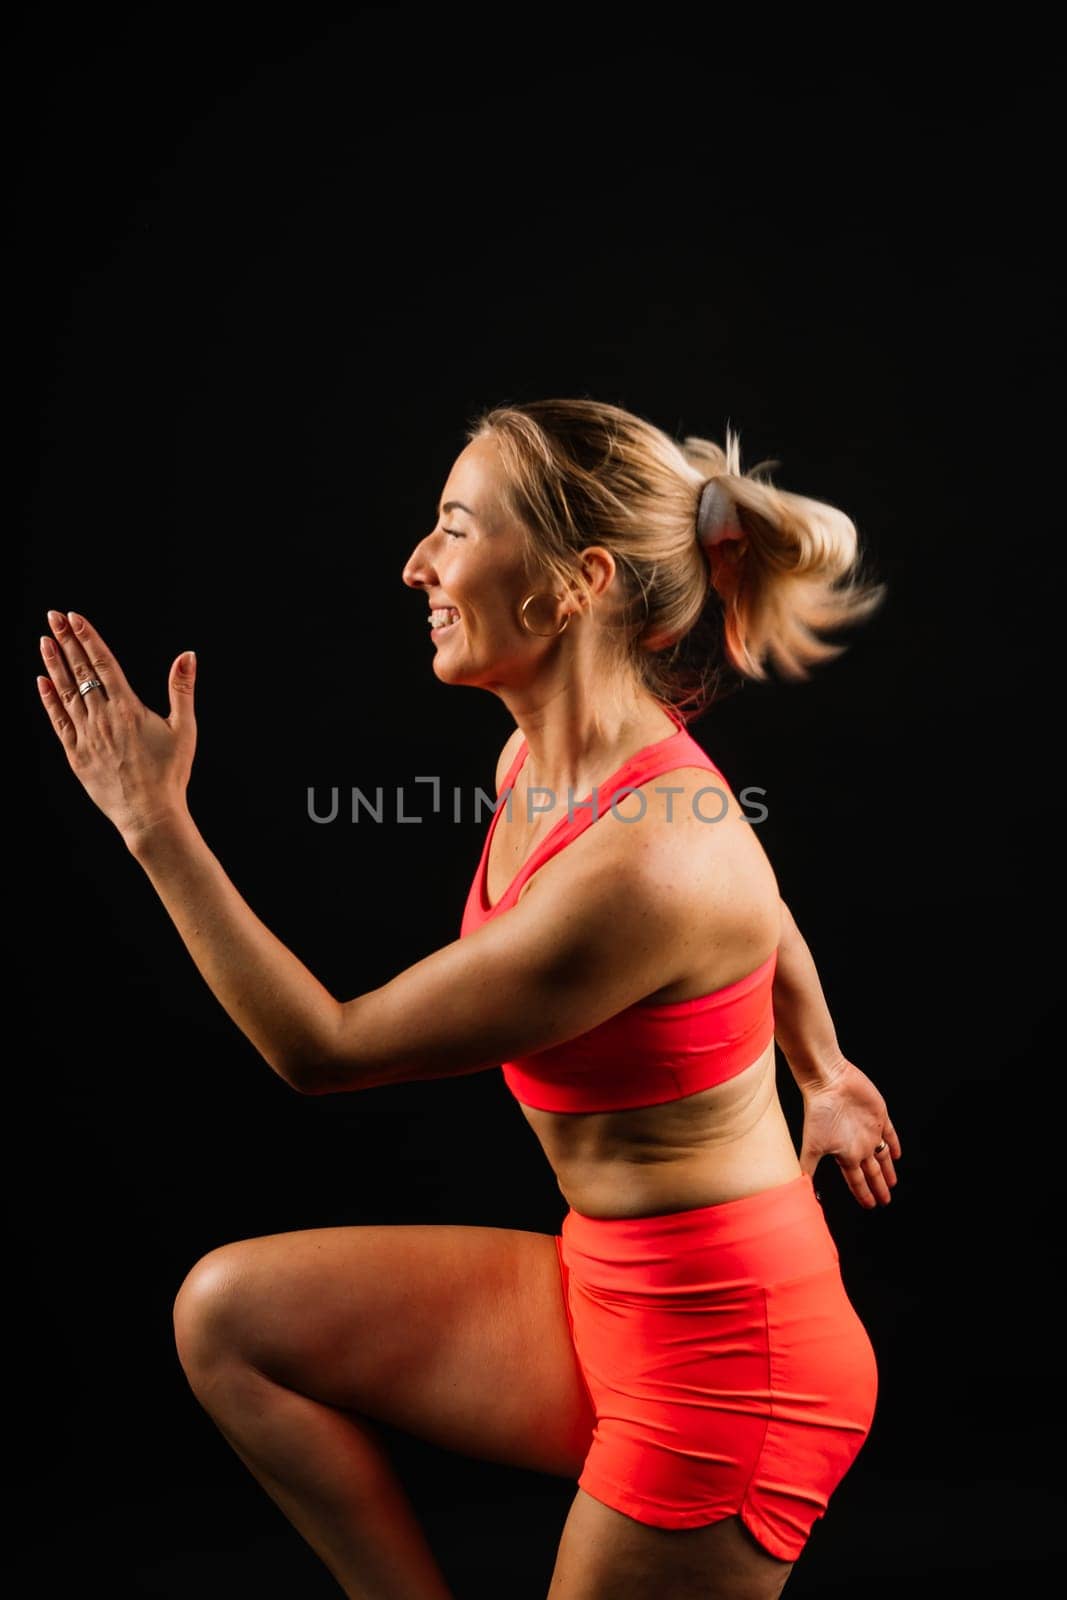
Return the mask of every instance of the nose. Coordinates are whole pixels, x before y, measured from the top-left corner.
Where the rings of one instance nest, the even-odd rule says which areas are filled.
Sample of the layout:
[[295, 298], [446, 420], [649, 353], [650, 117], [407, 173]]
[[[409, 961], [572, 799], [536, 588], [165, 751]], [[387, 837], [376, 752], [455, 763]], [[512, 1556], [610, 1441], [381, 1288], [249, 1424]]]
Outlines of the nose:
[[431, 565], [427, 558], [426, 546], [427, 542], [425, 539], [418, 544], [406, 563], [402, 573], [402, 581], [408, 586], [416, 589], [426, 586], [434, 581]]

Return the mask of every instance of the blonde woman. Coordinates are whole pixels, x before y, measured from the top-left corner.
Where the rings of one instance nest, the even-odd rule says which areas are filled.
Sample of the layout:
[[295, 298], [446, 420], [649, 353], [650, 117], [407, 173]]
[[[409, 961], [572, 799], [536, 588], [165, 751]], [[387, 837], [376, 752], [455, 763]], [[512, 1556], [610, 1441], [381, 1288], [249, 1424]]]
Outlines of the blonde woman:
[[[191, 1266], [174, 1304], [178, 1356], [194, 1393], [234, 1450], [352, 1598], [442, 1600], [450, 1592], [374, 1424], [382, 1421], [447, 1450], [577, 1480], [549, 1589], [553, 1600], [774, 1600], [869, 1433], [879, 1382], [873, 1347], [847, 1295], [812, 1173], [831, 1154], [860, 1205], [887, 1204], [901, 1147], [879, 1090], [840, 1050], [809, 951], [780, 896], [774, 872], [736, 795], [686, 724], [732, 686], [776, 668], [794, 679], [842, 648], [819, 633], [869, 615], [883, 591], [861, 575], [856, 527], [842, 511], [741, 470], [738, 440], [674, 439], [639, 415], [585, 398], [499, 406], [476, 419], [443, 487], [436, 520], [408, 557], [402, 578], [427, 609], [436, 677], [498, 695], [516, 723], [496, 762], [499, 796], [456, 939], [379, 987], [342, 1001], [327, 991], [242, 900], [190, 817], [185, 797], [196, 741], [192, 658], [173, 662], [167, 719], [145, 708], [88, 620], [50, 611], [40, 694], [73, 770], [148, 876], [208, 985], [271, 1068], [299, 1094], [328, 1094], [500, 1068], [569, 1205], [560, 1235], [463, 1225], [326, 1227], [225, 1243]], [[803, 1150], [796, 1152], [776, 1089], [775, 1037], [804, 1093]]]

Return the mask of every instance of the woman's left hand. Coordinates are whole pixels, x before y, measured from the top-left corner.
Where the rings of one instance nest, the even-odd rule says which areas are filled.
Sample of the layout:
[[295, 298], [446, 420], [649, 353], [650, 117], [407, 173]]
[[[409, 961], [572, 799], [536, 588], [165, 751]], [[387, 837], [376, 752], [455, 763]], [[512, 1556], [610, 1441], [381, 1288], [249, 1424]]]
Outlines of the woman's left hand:
[[[51, 611], [47, 615], [55, 637], [41, 636], [41, 650], [48, 676], [36, 679], [42, 700], [73, 771], [89, 795], [129, 843], [155, 822], [186, 811], [186, 792], [196, 746], [194, 703], [195, 658], [188, 652], [175, 659], [169, 673], [170, 714], [166, 719], [145, 706], [131, 689], [119, 665], [100, 636], [80, 614]], [[90, 679], [100, 684], [82, 694], [78, 687]]]

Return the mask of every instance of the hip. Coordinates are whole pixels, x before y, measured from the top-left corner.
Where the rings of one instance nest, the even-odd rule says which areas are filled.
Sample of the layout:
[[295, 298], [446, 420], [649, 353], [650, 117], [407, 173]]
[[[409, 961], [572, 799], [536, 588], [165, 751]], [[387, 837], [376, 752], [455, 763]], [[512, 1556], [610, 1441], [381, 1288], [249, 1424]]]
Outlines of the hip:
[[865, 1427], [873, 1414], [878, 1370], [869, 1336], [843, 1285], [838, 1251], [809, 1174], [730, 1202], [640, 1218], [592, 1218], [569, 1209], [557, 1242], [572, 1333], [591, 1388], [632, 1384], [648, 1395], [662, 1379], [665, 1393], [676, 1391], [683, 1370], [686, 1383], [724, 1385], [736, 1407], [741, 1392], [754, 1413], [802, 1418], [844, 1410], [851, 1427]]

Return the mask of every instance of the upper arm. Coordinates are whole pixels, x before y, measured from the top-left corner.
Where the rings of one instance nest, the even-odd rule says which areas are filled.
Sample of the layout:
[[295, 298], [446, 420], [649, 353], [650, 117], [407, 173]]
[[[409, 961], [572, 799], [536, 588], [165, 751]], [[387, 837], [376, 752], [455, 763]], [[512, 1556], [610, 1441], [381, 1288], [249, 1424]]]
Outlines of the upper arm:
[[542, 872], [512, 908], [406, 969], [390, 981], [339, 1006], [336, 1030], [326, 1058], [309, 1065], [304, 1091], [326, 1093], [485, 1070], [577, 1037], [675, 978], [679, 947], [680, 895], [684, 890], [684, 862], [672, 866], [650, 837], [648, 850], [633, 850], [618, 838], [578, 853], [570, 847], [566, 871]]

